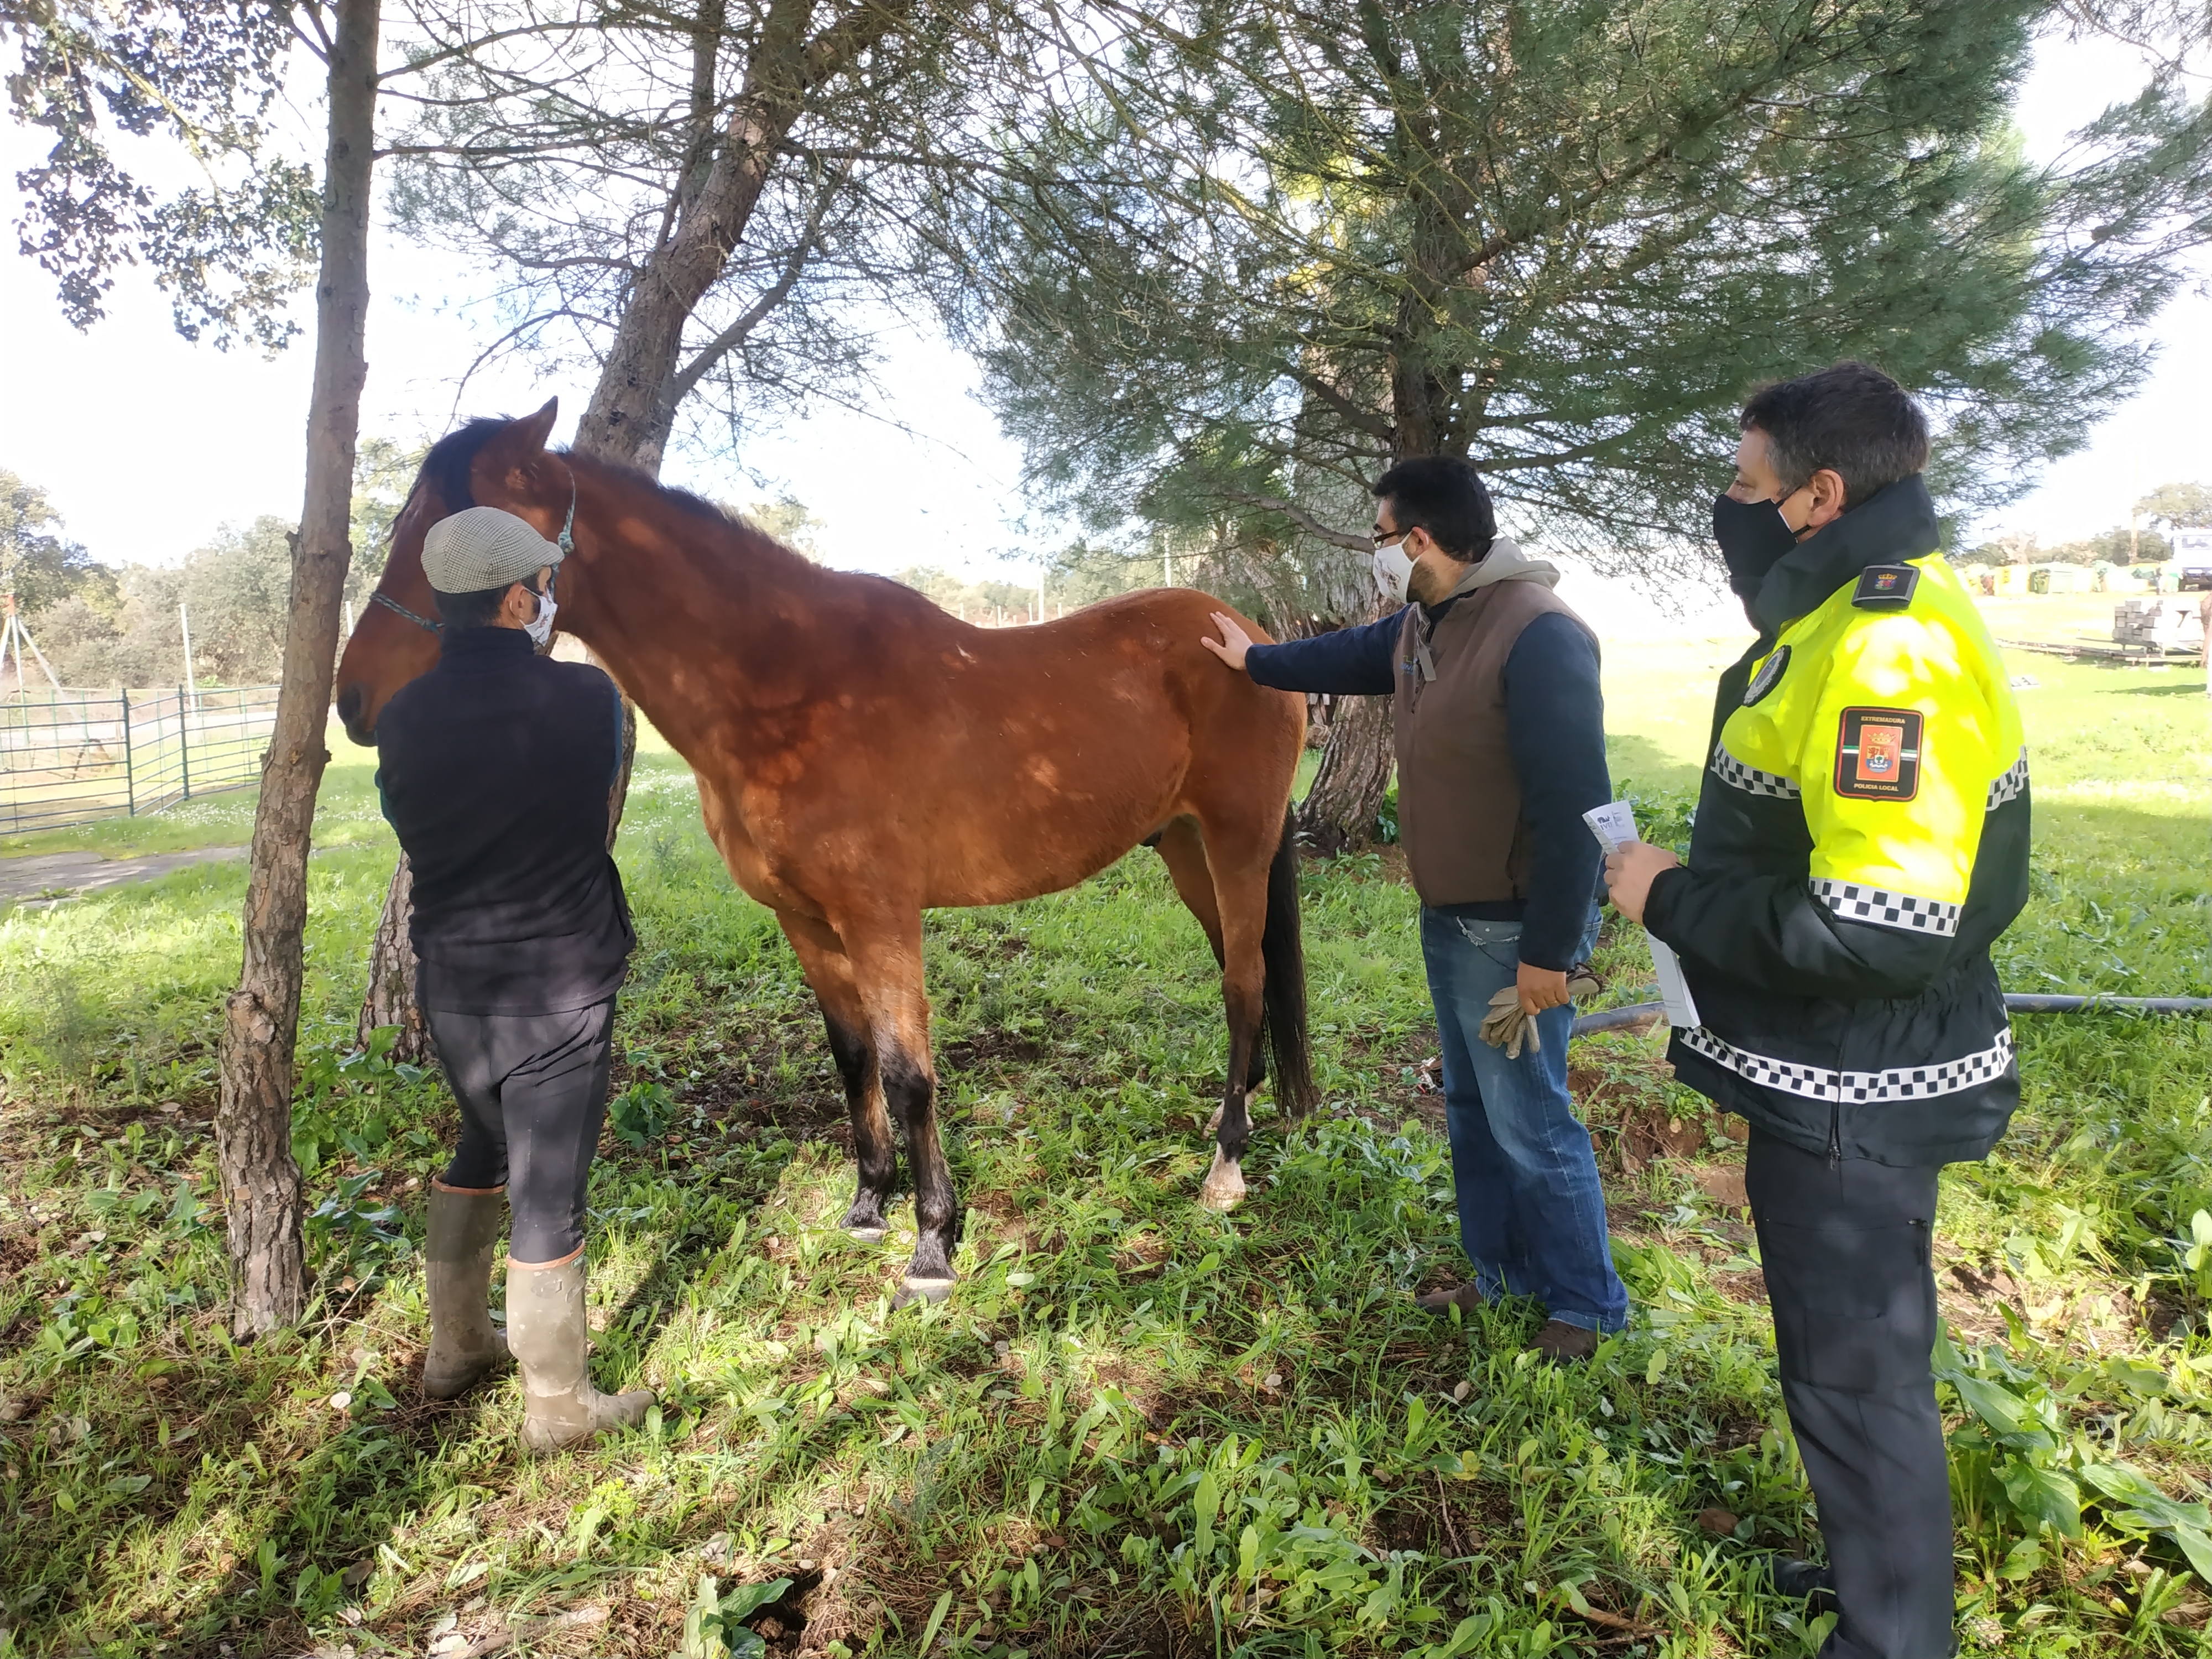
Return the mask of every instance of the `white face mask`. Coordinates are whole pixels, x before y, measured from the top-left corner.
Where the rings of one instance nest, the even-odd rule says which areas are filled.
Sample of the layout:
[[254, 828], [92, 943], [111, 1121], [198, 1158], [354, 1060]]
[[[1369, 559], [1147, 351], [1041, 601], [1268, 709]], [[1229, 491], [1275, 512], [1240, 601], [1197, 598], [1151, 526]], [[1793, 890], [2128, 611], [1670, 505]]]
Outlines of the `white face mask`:
[[1408, 601], [1410, 580], [1415, 565], [1403, 545], [1409, 531], [1375, 550], [1372, 556], [1372, 568], [1378, 589], [1383, 597], [1402, 605]]
[[545, 591], [536, 595], [538, 605], [537, 613], [533, 619], [524, 625], [524, 630], [536, 648], [542, 650], [546, 647], [552, 633], [554, 619], [558, 608], [552, 596], [554, 580], [549, 577]]

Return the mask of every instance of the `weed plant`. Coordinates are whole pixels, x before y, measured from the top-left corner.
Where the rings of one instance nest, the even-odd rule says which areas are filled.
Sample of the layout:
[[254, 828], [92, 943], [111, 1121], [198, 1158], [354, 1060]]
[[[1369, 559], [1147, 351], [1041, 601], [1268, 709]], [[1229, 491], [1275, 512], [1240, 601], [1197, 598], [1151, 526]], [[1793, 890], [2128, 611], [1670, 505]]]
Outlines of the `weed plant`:
[[[1819, 1553], [1818, 1528], [1779, 1400], [1735, 1141], [1633, 1034], [1577, 1042], [1573, 1078], [1599, 1148], [1634, 1323], [1581, 1370], [1549, 1370], [1522, 1350], [1540, 1313], [1511, 1304], [1439, 1322], [1405, 1294], [1459, 1273], [1413, 902], [1389, 852], [1308, 866], [1304, 895], [1322, 1114], [1295, 1127], [1261, 1107], [1245, 1207], [1224, 1218], [1194, 1205], [1224, 1048], [1212, 963], [1153, 855], [1140, 851], [1071, 892], [997, 910], [933, 915], [927, 930], [947, 1148], [967, 1204], [958, 1292], [943, 1307], [890, 1310], [911, 1233], [866, 1246], [836, 1229], [852, 1188], [842, 1103], [811, 998], [768, 914], [735, 894], [700, 828], [688, 773], [654, 753], [642, 757], [619, 848], [641, 937], [619, 1022], [617, 1093], [591, 1194], [594, 1364], [600, 1385], [659, 1390], [644, 1428], [548, 1462], [523, 1455], [513, 1380], [450, 1404], [422, 1399], [421, 1192], [447, 1158], [455, 1115], [438, 1079], [351, 1043], [363, 958], [392, 856], [345, 778], [331, 798], [346, 833], [314, 859], [295, 1151], [307, 1175], [313, 1306], [295, 1332], [234, 1345], [210, 1133], [216, 1008], [236, 969], [242, 869], [206, 866], [0, 923], [0, 1655], [487, 1655], [501, 1648], [715, 1659], [744, 1655], [1273, 1655], [1810, 1654], [1828, 1626], [1770, 1590], [1762, 1552]], [[1946, 1173], [1939, 1226], [1962, 1634], [1970, 1653], [2179, 1656], [2205, 1648], [2212, 1275], [2212, 1040], [2203, 1022], [2101, 1015], [2017, 1024], [2027, 1103], [1996, 1158]], [[2022, 661], [2039, 800], [2033, 903], [2000, 963], [2011, 987], [2207, 995], [2203, 682]], [[1686, 836], [1702, 731], [1638, 730], [1638, 683], [1615, 685], [1616, 771], [1657, 840]], [[1609, 929], [1600, 961], [1620, 1003], [1650, 983], [1633, 930]]]

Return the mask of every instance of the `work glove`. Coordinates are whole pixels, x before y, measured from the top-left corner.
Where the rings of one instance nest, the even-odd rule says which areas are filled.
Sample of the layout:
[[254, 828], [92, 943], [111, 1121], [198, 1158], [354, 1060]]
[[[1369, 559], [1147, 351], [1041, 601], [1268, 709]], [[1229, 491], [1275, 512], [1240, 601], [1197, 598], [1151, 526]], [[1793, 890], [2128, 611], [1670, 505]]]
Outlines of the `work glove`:
[[[1479, 1029], [1482, 1041], [1504, 1050], [1508, 1059], [1519, 1059], [1524, 1044], [1531, 1053], [1540, 1052], [1540, 1037], [1534, 1018], [1522, 1011], [1517, 987], [1508, 984], [1492, 996], [1489, 1012]], [[1603, 988], [1603, 982], [1588, 963], [1577, 964], [1568, 971], [1566, 985], [1570, 1002], [1593, 995]]]
[[1486, 1043], [1503, 1049], [1509, 1059], [1519, 1059], [1524, 1042], [1532, 1052], [1540, 1051], [1540, 1039], [1534, 1020], [1521, 1009], [1517, 988], [1510, 983], [1500, 988], [1491, 1000], [1490, 1011], [1480, 1024], [1480, 1036]]

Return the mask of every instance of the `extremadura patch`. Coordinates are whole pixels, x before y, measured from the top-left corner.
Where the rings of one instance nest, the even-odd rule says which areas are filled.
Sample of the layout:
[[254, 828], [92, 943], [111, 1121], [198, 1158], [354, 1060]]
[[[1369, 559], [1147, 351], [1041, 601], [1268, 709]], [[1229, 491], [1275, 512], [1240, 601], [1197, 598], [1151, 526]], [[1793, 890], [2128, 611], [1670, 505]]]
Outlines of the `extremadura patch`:
[[1787, 668], [1790, 654], [1790, 647], [1784, 644], [1766, 658], [1750, 681], [1741, 698], [1742, 706], [1748, 707], [1754, 705], [1769, 694], [1779, 682]]
[[1881, 610], [1901, 610], [1909, 606], [1921, 574], [1910, 564], [1869, 566], [1863, 572], [1853, 595], [1852, 605], [1860, 608]]
[[1857, 799], [1908, 801], [1916, 797], [1919, 778], [1923, 718], [1917, 711], [1875, 708], [1854, 708], [1843, 710], [1834, 785], [1837, 795]]

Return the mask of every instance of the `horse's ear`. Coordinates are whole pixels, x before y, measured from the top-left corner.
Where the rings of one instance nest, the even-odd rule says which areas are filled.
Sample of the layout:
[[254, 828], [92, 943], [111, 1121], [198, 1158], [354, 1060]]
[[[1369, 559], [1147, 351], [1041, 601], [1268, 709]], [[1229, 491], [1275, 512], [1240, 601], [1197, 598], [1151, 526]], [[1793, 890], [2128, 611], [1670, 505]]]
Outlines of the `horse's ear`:
[[545, 443], [558, 414], [558, 398], [551, 398], [534, 414], [510, 421], [487, 441], [478, 453], [473, 471], [477, 479], [511, 490], [525, 489], [544, 451]]
[[514, 460], [522, 462], [535, 459], [543, 451], [558, 416], [558, 398], [551, 398], [534, 414], [517, 421], [506, 436], [512, 447], [509, 452]]

